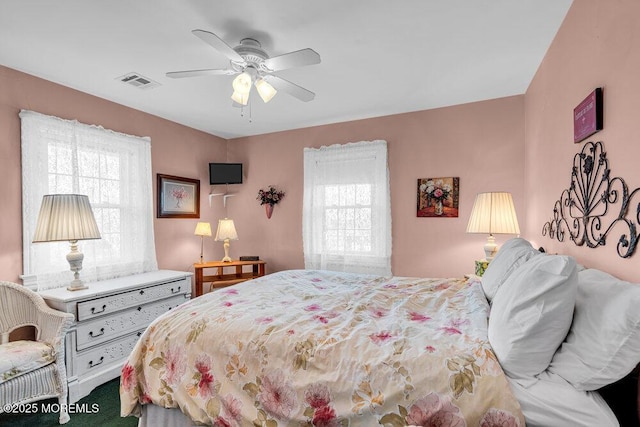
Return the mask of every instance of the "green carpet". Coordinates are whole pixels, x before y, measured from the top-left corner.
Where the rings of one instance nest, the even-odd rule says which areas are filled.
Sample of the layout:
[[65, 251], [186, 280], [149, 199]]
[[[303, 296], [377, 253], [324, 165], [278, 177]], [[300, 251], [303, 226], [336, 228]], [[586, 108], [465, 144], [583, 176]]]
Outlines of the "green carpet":
[[[79, 413], [70, 413], [71, 420], [64, 427], [130, 427], [137, 426], [138, 418], [134, 417], [120, 418], [119, 377], [96, 388], [87, 396], [72, 406], [78, 409]], [[58, 421], [59, 417], [58, 413], [43, 413], [50, 405], [57, 404], [57, 399], [49, 399], [36, 402], [27, 406], [31, 408], [37, 408], [38, 414], [0, 414], [0, 426], [49, 427], [59, 426]]]

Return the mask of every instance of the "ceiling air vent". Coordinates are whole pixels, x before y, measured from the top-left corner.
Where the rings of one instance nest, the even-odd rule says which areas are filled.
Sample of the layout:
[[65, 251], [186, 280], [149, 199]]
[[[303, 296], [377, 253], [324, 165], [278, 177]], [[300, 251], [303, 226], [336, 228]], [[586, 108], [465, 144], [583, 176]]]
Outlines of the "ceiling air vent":
[[154, 88], [160, 85], [159, 83], [149, 78], [145, 77], [138, 73], [132, 72], [125, 75], [118, 77], [117, 79], [124, 83], [131, 85], [140, 89], [147, 89]]

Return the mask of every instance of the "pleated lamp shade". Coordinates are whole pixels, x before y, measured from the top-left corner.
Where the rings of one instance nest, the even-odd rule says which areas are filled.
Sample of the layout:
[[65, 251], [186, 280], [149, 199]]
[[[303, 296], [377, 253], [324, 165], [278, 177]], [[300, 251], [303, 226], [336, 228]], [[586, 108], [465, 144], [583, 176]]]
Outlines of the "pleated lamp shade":
[[514, 206], [511, 194], [507, 192], [488, 192], [477, 194], [468, 223], [467, 229], [467, 233], [484, 233], [489, 235], [486, 243], [484, 247], [485, 257], [487, 261], [491, 261], [497, 252], [497, 247], [493, 234], [520, 234], [520, 231]]
[[34, 237], [32, 242], [72, 241], [94, 239], [101, 239], [100, 232], [97, 225], [90, 205], [88, 196], [75, 194], [52, 194], [54, 195], [44, 195], [39, 214]]
[[206, 222], [198, 222], [195, 230], [194, 234], [200, 236], [211, 236], [212, 234], [210, 223]]
[[490, 192], [477, 194], [467, 228], [467, 233], [509, 234], [520, 234], [519, 226], [511, 194], [507, 192]]
[[238, 240], [238, 235], [234, 223], [232, 219], [224, 218], [226, 219], [220, 219], [218, 224], [217, 233], [216, 231], [215, 241], [223, 241], [227, 239], [232, 240]]

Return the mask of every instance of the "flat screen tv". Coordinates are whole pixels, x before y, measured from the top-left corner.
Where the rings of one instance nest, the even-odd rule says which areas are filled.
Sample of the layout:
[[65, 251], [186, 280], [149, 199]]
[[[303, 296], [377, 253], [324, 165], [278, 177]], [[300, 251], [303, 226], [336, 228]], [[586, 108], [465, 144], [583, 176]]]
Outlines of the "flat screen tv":
[[241, 184], [243, 181], [243, 170], [242, 163], [209, 163], [210, 185], [227, 184]]

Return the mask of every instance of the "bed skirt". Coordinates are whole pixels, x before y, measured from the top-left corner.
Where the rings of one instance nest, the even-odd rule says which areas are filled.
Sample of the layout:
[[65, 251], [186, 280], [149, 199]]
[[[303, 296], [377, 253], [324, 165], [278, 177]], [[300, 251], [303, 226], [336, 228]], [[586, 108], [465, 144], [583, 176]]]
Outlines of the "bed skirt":
[[182, 411], [177, 408], [165, 408], [152, 404], [142, 405], [142, 416], [139, 418], [138, 427], [155, 427], [159, 426], [170, 427], [187, 427], [198, 426], [195, 423], [182, 413]]

